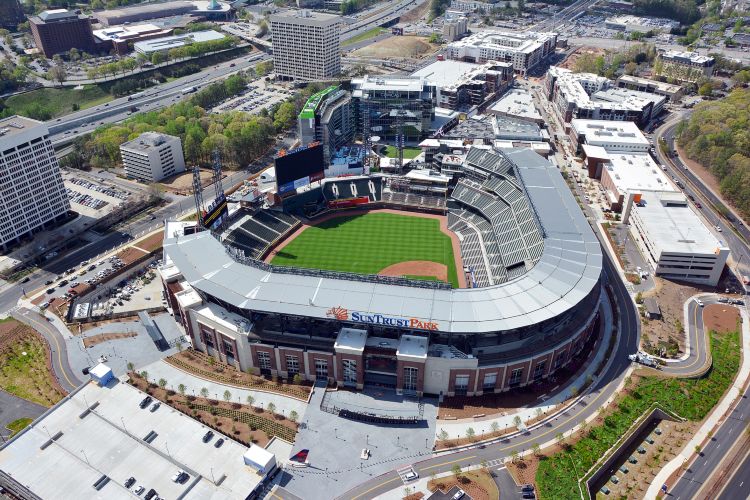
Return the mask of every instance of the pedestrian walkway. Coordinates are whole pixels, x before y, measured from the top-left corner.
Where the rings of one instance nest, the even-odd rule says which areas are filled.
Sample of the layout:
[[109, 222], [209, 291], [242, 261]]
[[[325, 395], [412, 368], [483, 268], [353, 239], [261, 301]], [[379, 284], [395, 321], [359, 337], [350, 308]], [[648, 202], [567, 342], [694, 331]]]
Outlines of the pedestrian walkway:
[[540, 399], [538, 403], [515, 411], [491, 418], [479, 420], [471, 419], [464, 419], [453, 421], [441, 420], [436, 423], [436, 439], [444, 429], [450, 438], [456, 438], [465, 437], [468, 429], [472, 428], [477, 436], [492, 432], [492, 423], [497, 423], [498, 429], [502, 430], [516, 427], [514, 420], [519, 416], [522, 422], [526, 422], [538, 416], [539, 412], [544, 415], [554, 411], [556, 406], [564, 402], [571, 397], [571, 388], [579, 389], [585, 385], [587, 377], [592, 376], [604, 358], [610, 348], [611, 334], [613, 323], [613, 315], [610, 302], [605, 300], [601, 306], [602, 323], [604, 327], [602, 344], [585, 369], [573, 380], [547, 399]]
[[140, 372], [147, 371], [149, 382], [156, 383], [162, 378], [167, 381], [167, 387], [176, 391], [179, 384], [185, 384], [187, 394], [199, 396], [202, 388], [207, 388], [209, 396], [222, 401], [225, 390], [231, 392], [231, 400], [247, 405], [247, 396], [251, 395], [254, 399], [253, 406], [266, 408], [270, 402], [276, 406], [276, 413], [288, 416], [291, 411], [296, 411], [299, 416], [303, 415], [308, 404], [297, 399], [274, 393], [244, 389], [211, 381], [186, 372], [177, 368], [163, 360], [161, 360], [136, 369]]

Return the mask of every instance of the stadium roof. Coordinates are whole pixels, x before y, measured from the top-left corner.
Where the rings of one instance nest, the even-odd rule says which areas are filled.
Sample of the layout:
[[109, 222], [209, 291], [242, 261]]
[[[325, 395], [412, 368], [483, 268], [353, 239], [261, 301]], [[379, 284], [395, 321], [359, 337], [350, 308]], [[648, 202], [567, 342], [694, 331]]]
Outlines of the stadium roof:
[[482, 288], [434, 289], [328, 277], [323, 273], [296, 274], [271, 270], [265, 266], [242, 264], [232, 258], [220, 242], [208, 232], [179, 237], [167, 237], [163, 243], [166, 260], [176, 266], [192, 287], [237, 308], [275, 313], [323, 318], [330, 317], [331, 310], [410, 320], [430, 321], [439, 331], [477, 333], [507, 330], [535, 324], [555, 317], [574, 307], [598, 285], [603, 262], [600, 245], [560, 173], [545, 159], [528, 149], [517, 149], [503, 152], [516, 166], [525, 191], [544, 231], [543, 253], [534, 267], [519, 277], [500, 284]]

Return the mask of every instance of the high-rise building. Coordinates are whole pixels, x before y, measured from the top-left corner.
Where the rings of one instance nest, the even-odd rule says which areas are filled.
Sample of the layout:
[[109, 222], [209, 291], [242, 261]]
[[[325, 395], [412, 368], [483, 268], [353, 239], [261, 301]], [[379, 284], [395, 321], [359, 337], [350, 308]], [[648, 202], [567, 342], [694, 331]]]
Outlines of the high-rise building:
[[313, 80], [322, 80], [334, 77], [341, 72], [340, 38], [340, 16], [303, 10], [270, 16], [273, 50], [274, 71], [277, 76], [286, 79]]
[[324, 146], [324, 153], [326, 160], [330, 160], [336, 150], [353, 140], [356, 129], [351, 94], [337, 86], [331, 86], [311, 96], [298, 116], [298, 129], [302, 144], [308, 144], [315, 141], [321, 142]]
[[180, 138], [153, 132], [144, 132], [134, 140], [124, 143], [119, 147], [127, 177], [147, 182], [157, 182], [165, 178], [176, 174], [185, 171], [185, 164]]
[[17, 25], [21, 23], [25, 20], [22, 8], [18, 0], [4, 0], [0, 2], [0, 27], [8, 29], [15, 29]]
[[37, 16], [33, 16], [29, 18], [30, 27], [37, 47], [47, 58], [51, 58], [56, 54], [68, 51], [73, 48], [90, 53], [96, 51], [96, 43], [94, 38], [90, 19], [86, 16], [64, 9], [45, 10]]
[[48, 127], [42, 122], [18, 116], [14, 116], [0, 120], [0, 249], [6, 250], [21, 239], [41, 230], [47, 226], [63, 219], [70, 207], [63, 183], [58, 162], [48, 134]]
[[436, 102], [436, 87], [423, 77], [367, 76], [351, 80], [352, 94], [357, 114], [357, 130], [364, 134], [369, 131], [369, 136], [377, 136], [386, 142], [397, 141], [401, 131], [405, 143], [414, 143], [425, 139], [429, 133]]

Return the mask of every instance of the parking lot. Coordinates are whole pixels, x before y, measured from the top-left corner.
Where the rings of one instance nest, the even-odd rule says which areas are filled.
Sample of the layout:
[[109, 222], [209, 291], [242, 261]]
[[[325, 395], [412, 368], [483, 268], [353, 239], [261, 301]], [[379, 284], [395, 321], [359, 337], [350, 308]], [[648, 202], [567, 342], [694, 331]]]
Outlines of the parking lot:
[[55, 297], [66, 299], [75, 294], [79, 294], [86, 288], [80, 285], [97, 285], [105, 280], [117, 270], [121, 268], [124, 264], [118, 257], [114, 256], [107, 259], [94, 262], [85, 261], [80, 264], [81, 268], [72, 268], [57, 277], [53, 280], [49, 280], [45, 285], [50, 287], [46, 290], [45, 302], [41, 304], [43, 308]]
[[282, 102], [290, 96], [292, 92], [283, 88], [264, 84], [266, 82], [256, 81], [248, 85], [247, 91], [238, 97], [229, 100], [219, 105], [213, 109], [214, 112], [241, 111], [252, 113], [259, 113], [263, 108], [267, 109], [276, 104]]
[[107, 214], [130, 198], [132, 193], [122, 188], [106, 183], [99, 182], [85, 177], [81, 177], [80, 172], [63, 172], [64, 185], [73, 210], [89, 217], [98, 218]]

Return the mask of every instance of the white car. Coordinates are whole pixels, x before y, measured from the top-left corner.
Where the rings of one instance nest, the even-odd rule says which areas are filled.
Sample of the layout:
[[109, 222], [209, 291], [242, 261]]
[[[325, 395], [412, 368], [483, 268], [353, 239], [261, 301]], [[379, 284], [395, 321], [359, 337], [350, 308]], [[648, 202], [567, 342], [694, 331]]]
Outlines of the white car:
[[722, 232], [722, 228], [720, 226], [716, 226], [716, 230], [719, 232]]
[[185, 474], [184, 470], [180, 469], [179, 468], [173, 476], [172, 476], [171, 480], [176, 483], [180, 481], [183, 475], [184, 474]]
[[704, 307], [704, 302], [702, 300], [698, 299], [696, 299], [696, 302], [699, 307]]
[[141, 485], [139, 485], [134, 491], [136, 495], [140, 496], [145, 490], [145, 487]]

